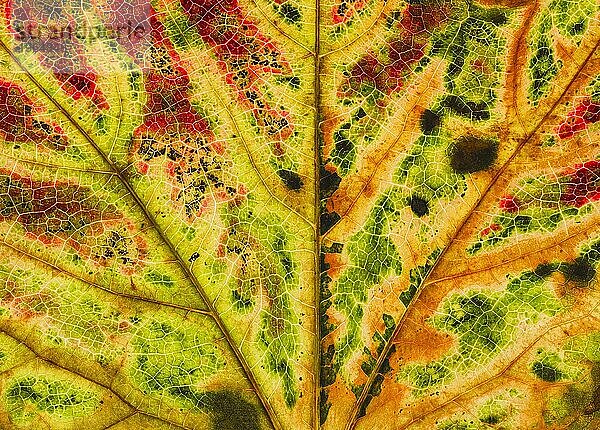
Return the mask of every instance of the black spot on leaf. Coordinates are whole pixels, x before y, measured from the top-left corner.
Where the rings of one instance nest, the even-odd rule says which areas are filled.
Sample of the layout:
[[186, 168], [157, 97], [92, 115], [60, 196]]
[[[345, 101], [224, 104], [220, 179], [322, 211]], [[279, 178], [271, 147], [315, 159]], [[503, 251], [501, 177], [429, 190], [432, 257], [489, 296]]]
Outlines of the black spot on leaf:
[[214, 430], [260, 430], [259, 412], [256, 406], [252, 404], [241, 396], [230, 391], [217, 391], [215, 392], [208, 392], [203, 394], [203, 402], [206, 406], [213, 416], [212, 420]]
[[297, 173], [290, 170], [285, 169], [277, 170], [277, 173], [282, 180], [286, 187], [291, 190], [296, 191], [302, 188], [304, 184], [301, 178]]
[[461, 174], [468, 173], [472, 173], [487, 169], [492, 166], [496, 159], [498, 150], [498, 142], [491, 139], [484, 139], [472, 136], [463, 136], [456, 141], [450, 148], [450, 164], [454, 171]]
[[541, 361], [537, 361], [533, 363], [532, 368], [533, 373], [540, 379], [547, 382], [552, 382], [550, 383], [556, 382], [561, 379], [562, 375], [560, 371], [554, 367], [548, 364]]
[[565, 277], [567, 281], [570, 281], [583, 286], [587, 286], [596, 276], [596, 271], [587, 258], [578, 257], [571, 263], [563, 263], [559, 266], [559, 270]]
[[323, 234], [336, 224], [341, 218], [339, 214], [335, 212], [322, 212], [320, 218], [320, 230], [321, 234]]
[[321, 198], [325, 199], [331, 196], [338, 188], [341, 181], [341, 177], [335, 172], [330, 172], [326, 170], [322, 165], [320, 171], [320, 190]]
[[544, 278], [550, 275], [556, 270], [556, 266], [555, 264], [547, 263], [541, 263], [543, 264], [539, 264], [534, 270], [534, 273], [541, 278]]
[[414, 214], [420, 217], [427, 215], [429, 213], [429, 209], [428, 202], [422, 198], [414, 194], [410, 199], [409, 203], [410, 207]]
[[426, 109], [421, 116], [421, 129], [424, 134], [429, 134], [436, 129], [440, 125], [441, 121], [440, 116], [436, 113], [428, 109]]
[[471, 101], [466, 101], [462, 98], [454, 95], [450, 95], [443, 100], [443, 105], [458, 115], [474, 121], [488, 120], [490, 116], [488, 104], [485, 102], [476, 103]]

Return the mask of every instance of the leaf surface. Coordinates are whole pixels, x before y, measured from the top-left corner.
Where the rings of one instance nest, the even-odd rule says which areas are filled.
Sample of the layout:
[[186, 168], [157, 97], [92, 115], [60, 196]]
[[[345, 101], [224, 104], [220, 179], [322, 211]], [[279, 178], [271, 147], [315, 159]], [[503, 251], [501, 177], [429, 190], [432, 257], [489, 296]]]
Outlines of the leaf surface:
[[49, 3], [38, 0], [3, 0], [0, 54], [0, 427], [12, 429], [373, 429], [596, 428], [600, 421], [598, 396], [600, 332], [597, 323], [597, 273], [600, 256], [597, 203], [600, 199], [600, 162], [597, 144], [600, 118], [600, 10], [595, 0], [529, 2], [302, 0], [103, 0]]

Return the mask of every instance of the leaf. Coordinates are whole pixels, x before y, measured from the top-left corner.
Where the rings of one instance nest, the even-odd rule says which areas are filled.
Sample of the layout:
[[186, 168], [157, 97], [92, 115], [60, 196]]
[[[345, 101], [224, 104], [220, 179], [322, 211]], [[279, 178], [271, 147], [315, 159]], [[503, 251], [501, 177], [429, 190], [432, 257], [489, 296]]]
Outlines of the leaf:
[[597, 428], [600, 424], [600, 330], [598, 309], [600, 157], [600, 10], [595, 0], [522, 2], [333, 0], [312, 2], [296, 0], [59, 1], [13, 0], [2, 2], [0, 50], [0, 427], [10, 429], [372, 429]]

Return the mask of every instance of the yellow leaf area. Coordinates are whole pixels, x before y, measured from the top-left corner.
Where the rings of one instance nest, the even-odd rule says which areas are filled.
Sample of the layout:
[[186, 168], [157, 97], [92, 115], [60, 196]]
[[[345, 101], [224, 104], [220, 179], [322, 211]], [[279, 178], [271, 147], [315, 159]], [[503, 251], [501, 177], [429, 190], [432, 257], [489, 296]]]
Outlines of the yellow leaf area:
[[600, 6], [596, 0], [482, 1], [466, 0], [59, 0], [0, 0], [0, 351], [0, 429], [117, 429], [282, 430], [437, 429], [441, 430], [600, 429], [600, 327], [597, 307], [600, 263], [600, 49]]

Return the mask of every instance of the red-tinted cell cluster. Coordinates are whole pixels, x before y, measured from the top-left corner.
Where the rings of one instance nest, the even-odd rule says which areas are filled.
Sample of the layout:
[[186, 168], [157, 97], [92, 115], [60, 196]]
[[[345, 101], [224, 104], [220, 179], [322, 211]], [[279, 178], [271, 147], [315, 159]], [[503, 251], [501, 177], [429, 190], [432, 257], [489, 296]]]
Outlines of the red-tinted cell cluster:
[[584, 163], [575, 165], [571, 168], [560, 173], [557, 180], [555, 177], [544, 178], [532, 183], [534, 186], [526, 185], [526, 189], [515, 194], [509, 194], [502, 197], [498, 203], [501, 210], [501, 215], [495, 218], [496, 222], [487, 227], [480, 232], [480, 237], [484, 238], [506, 229], [512, 230], [516, 227], [526, 231], [530, 226], [532, 218], [536, 216], [527, 209], [533, 208], [543, 211], [536, 215], [540, 221], [549, 220], [558, 215], [565, 216], [572, 216], [573, 212], [560, 214], [564, 208], [579, 208], [589, 203], [600, 200], [600, 161], [591, 160]]
[[566, 139], [587, 128], [589, 124], [592, 124], [600, 121], [600, 103], [593, 102], [591, 98], [587, 98], [578, 105], [575, 109], [568, 113], [566, 119], [559, 125], [557, 132], [561, 139]]
[[[512, 195], [508, 195], [501, 198], [499, 205], [503, 212], [512, 214], [527, 206], [532, 202], [538, 200], [542, 201], [545, 206], [550, 207], [554, 207], [558, 205], [567, 206], [580, 207], [588, 203], [600, 200], [600, 161], [595, 160], [591, 160], [582, 164], [578, 164], [561, 174], [558, 179], [557, 192], [544, 193], [544, 186], [541, 186], [539, 193], [528, 192], [525, 196], [517, 197]], [[549, 181], [546, 183], [548, 189], [552, 189], [553, 183]]]
[[41, 0], [14, 0], [5, 2], [5, 16], [12, 34], [21, 44], [36, 53], [44, 66], [51, 70], [56, 79], [60, 82], [64, 91], [76, 100], [84, 97], [90, 100], [100, 109], [108, 109], [109, 106], [105, 97], [97, 85], [97, 73], [87, 64], [84, 54], [84, 47], [78, 37], [85, 37], [89, 34], [79, 34], [78, 21], [68, 11], [64, 4], [48, 2]]
[[503, 197], [502, 197], [499, 203], [499, 207], [505, 212], [510, 213], [515, 213], [519, 211], [520, 205], [518, 201], [514, 196], [508, 195]]
[[210, 201], [239, 203], [246, 196], [246, 191], [234, 178], [228, 177], [222, 144], [217, 142], [208, 122], [192, 105], [190, 100], [191, 86], [188, 74], [155, 11], [147, 0], [133, 2], [111, 1], [105, 13], [106, 24], [114, 28], [126, 27], [129, 22], [135, 22], [137, 27], [146, 30], [138, 32], [139, 37], [119, 39], [121, 46], [143, 71], [146, 100], [144, 108], [144, 121], [134, 132], [132, 150], [139, 172], [148, 174], [152, 160], [162, 161], [161, 165], [172, 180], [173, 191], [172, 197], [183, 204], [187, 216], [191, 219], [202, 214], [208, 208]]
[[571, 206], [580, 207], [591, 202], [600, 200], [600, 161], [592, 160], [574, 166], [574, 170], [565, 172], [563, 177], [567, 185], [565, 191], [561, 193], [560, 200], [562, 204], [566, 204]]
[[358, 12], [365, 8], [367, 4], [367, 0], [342, 0], [339, 4], [334, 6], [332, 9], [332, 19], [334, 24], [341, 24], [346, 23]]
[[23, 88], [13, 83], [0, 79], [0, 135], [3, 140], [10, 142], [42, 144], [50, 148], [61, 150], [65, 148], [67, 144], [67, 139], [60, 127], [39, 120], [35, 118], [34, 113], [40, 109], [34, 106], [33, 102], [26, 94]]
[[58, 245], [66, 243], [86, 258], [90, 258], [98, 264], [105, 266], [116, 262], [124, 273], [130, 273], [143, 263], [147, 247], [144, 240], [135, 234], [135, 227], [112, 205], [102, 204], [87, 188], [68, 183], [36, 181], [5, 170], [0, 170], [0, 221], [17, 221], [25, 230], [27, 235], [48, 245]]
[[350, 96], [360, 93], [361, 87], [366, 86], [387, 95], [400, 90], [404, 84], [407, 74], [425, 54], [425, 48], [434, 30], [438, 28], [448, 20], [448, 10], [439, 5], [409, 4], [397, 19], [394, 24], [399, 32], [398, 36], [388, 40], [384, 48], [376, 52], [372, 51], [368, 53], [352, 66], [349, 77], [342, 87], [341, 96]]
[[287, 111], [275, 109], [271, 107], [258, 87], [261, 77], [268, 74], [290, 75], [291, 67], [274, 44], [259, 31], [255, 24], [248, 19], [236, 0], [181, 0], [181, 4], [189, 20], [205, 43], [211, 46], [219, 61], [219, 66], [226, 75], [226, 80], [237, 92], [239, 99], [251, 110], [259, 126], [272, 142], [271, 150], [274, 155], [283, 155], [285, 150], [281, 143], [292, 135], [294, 127]]

